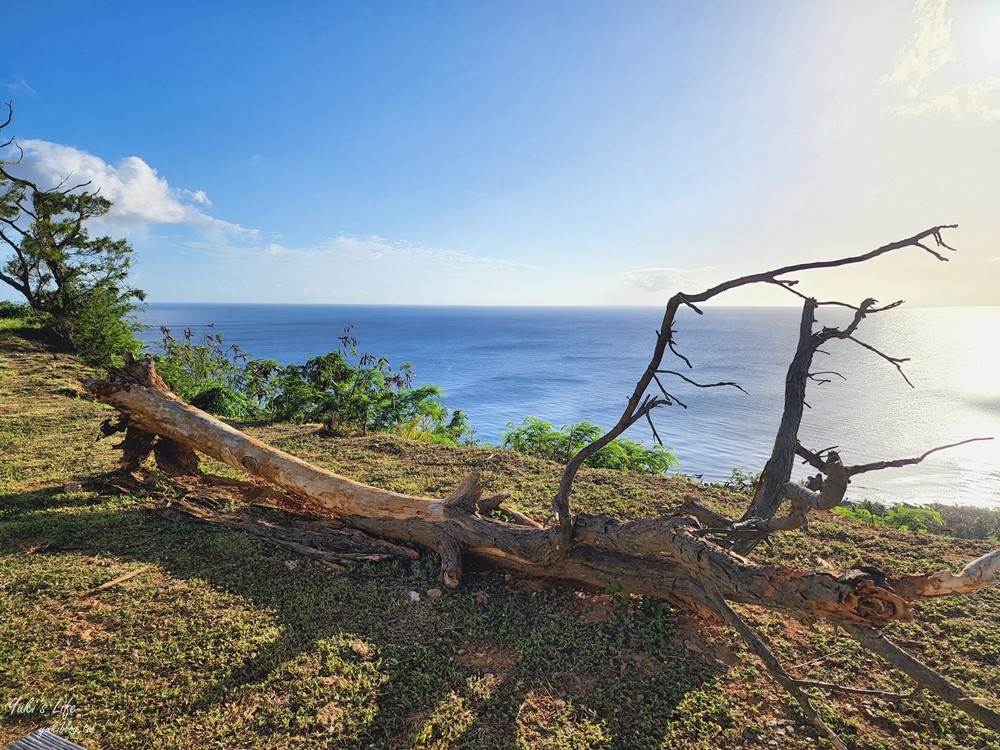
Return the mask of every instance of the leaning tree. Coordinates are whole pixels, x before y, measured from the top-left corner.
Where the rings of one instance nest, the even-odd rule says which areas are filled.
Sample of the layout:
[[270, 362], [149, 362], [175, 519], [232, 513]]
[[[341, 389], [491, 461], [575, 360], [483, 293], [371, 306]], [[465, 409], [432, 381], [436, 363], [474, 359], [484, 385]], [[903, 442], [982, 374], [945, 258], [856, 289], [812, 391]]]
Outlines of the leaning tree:
[[[551, 523], [541, 523], [503, 505], [507, 495], [485, 496], [475, 471], [447, 498], [415, 497], [367, 486], [309, 464], [246, 435], [177, 399], [166, 387], [149, 359], [129, 361], [103, 381], [88, 381], [88, 390], [121, 413], [101, 426], [106, 434], [123, 432], [124, 468], [133, 472], [152, 451], [160, 468], [188, 490], [214, 482], [199, 471], [196, 450], [252, 474], [256, 483], [227, 483], [229, 490], [294, 514], [284, 527], [262, 522], [252, 508], [223, 514], [190, 504], [184, 511], [196, 517], [261, 534], [302, 554], [340, 561], [400, 554], [398, 542], [418, 544], [439, 553], [443, 585], [459, 587], [464, 557], [472, 556], [513, 571], [590, 584], [618, 583], [625, 591], [666, 600], [728, 623], [743, 637], [823, 736], [839, 749], [847, 746], [820, 718], [806, 690], [812, 688], [902, 699], [910, 696], [792, 678], [757, 632], [730, 604], [736, 602], [769, 608], [801, 622], [830, 621], [910, 677], [915, 697], [929, 691], [1000, 733], [1000, 715], [889, 639], [882, 631], [889, 623], [913, 619], [913, 604], [922, 598], [968, 593], [993, 583], [1000, 569], [1000, 549], [971, 562], [962, 570], [920, 575], [891, 575], [875, 570], [806, 570], [756, 562], [745, 557], [757, 543], [776, 533], [804, 526], [813, 511], [830, 509], [843, 501], [851, 476], [864, 472], [916, 463], [944, 445], [916, 457], [847, 466], [834, 449], [810, 450], [798, 438], [813, 357], [825, 343], [838, 339], [854, 342], [899, 368], [904, 359], [881, 352], [857, 335], [866, 318], [898, 307], [901, 301], [881, 306], [872, 298], [855, 305], [840, 301], [820, 301], [799, 290], [794, 273], [854, 265], [897, 251], [920, 251], [945, 261], [943, 233], [955, 225], [940, 225], [863, 254], [826, 261], [800, 263], [723, 282], [697, 294], [677, 293], [668, 301], [650, 360], [615, 427], [570, 458], [553, 499]], [[797, 347], [788, 369], [781, 422], [755, 495], [741, 519], [727, 518], [692, 500], [660, 517], [625, 522], [608, 516], [572, 512], [574, 479], [587, 457], [637, 423], [645, 420], [659, 440], [654, 411], [680, 404], [675, 387], [740, 387], [734, 382], [703, 383], [684, 373], [693, 366], [675, 344], [678, 314], [684, 310], [703, 315], [702, 304], [730, 290], [754, 284], [774, 285], [803, 300]], [[830, 306], [847, 308], [854, 314], [844, 327], [817, 327], [816, 310]], [[789, 480], [797, 456], [818, 472], [803, 486]], [[683, 366], [672, 369], [663, 362], [669, 351]]]
[[[6, 259], [0, 258], [0, 280], [20, 294], [31, 308], [41, 314], [57, 336], [76, 350], [99, 359], [106, 351], [91, 351], [95, 346], [99, 350], [130, 343], [131, 328], [123, 321], [146, 295], [128, 284], [128, 278], [134, 259], [134, 252], [127, 240], [105, 236], [91, 237], [86, 223], [108, 213], [112, 205], [110, 200], [89, 189], [89, 181], [74, 183], [68, 175], [54, 187], [45, 187], [10, 170], [22, 163], [23, 154], [13, 137], [0, 144], [0, 247], [8, 252]], [[0, 123], [0, 133], [11, 124], [13, 107], [8, 103], [6, 120]]]

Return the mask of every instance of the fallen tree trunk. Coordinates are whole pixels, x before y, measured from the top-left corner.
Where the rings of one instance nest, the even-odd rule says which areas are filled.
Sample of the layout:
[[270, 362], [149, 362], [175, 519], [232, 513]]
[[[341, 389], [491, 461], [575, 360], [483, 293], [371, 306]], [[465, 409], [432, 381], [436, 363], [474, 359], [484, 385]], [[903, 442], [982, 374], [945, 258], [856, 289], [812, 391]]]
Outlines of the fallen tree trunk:
[[[956, 575], [950, 573], [900, 577], [890, 581], [876, 571], [851, 570], [839, 573], [756, 564], [725, 549], [704, 534], [694, 507], [663, 518], [624, 522], [603, 515], [574, 515], [569, 543], [560, 525], [544, 528], [526, 518], [512, 524], [483, 515], [483, 506], [497, 506], [496, 498], [482, 502], [478, 473], [473, 473], [450, 497], [442, 499], [410, 496], [367, 486], [310, 464], [244, 434], [173, 396], [156, 373], [151, 360], [130, 361], [105, 382], [88, 381], [87, 390], [125, 416], [107, 431], [124, 430], [128, 468], [132, 469], [152, 450], [166, 472], [191, 471], [194, 449], [282, 488], [278, 504], [283, 510], [335, 518], [343, 525], [392, 540], [418, 544], [440, 554], [442, 583], [451, 588], [460, 585], [463, 558], [468, 554], [512, 571], [602, 586], [614, 581], [625, 591], [669, 600], [731, 622], [737, 617], [724, 600], [771, 608], [803, 622], [826, 619], [869, 641], [872, 630], [913, 618], [911, 603], [921, 596], [970, 591], [992, 583], [1000, 566], [1000, 550], [984, 557]], [[943, 679], [929, 681], [919, 668], [907, 669], [905, 658], [896, 663], [919, 684], [966, 711], [972, 704], [964, 691]], [[977, 705], [976, 717], [1000, 732], [1000, 715]], [[774, 672], [800, 703], [808, 700], [801, 688]], [[808, 713], [827, 738], [835, 737], [814, 713]], [[751, 643], [769, 666], [766, 648], [760, 640]], [[168, 449], [156, 450], [161, 441]]]

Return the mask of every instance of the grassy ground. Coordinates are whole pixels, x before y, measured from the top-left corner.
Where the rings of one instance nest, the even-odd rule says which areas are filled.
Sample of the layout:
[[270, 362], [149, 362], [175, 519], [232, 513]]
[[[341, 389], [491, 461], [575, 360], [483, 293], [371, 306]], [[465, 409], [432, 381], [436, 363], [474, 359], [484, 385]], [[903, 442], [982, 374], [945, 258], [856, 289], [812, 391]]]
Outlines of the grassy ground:
[[[731, 633], [655, 603], [604, 592], [577, 592], [487, 569], [470, 569], [460, 590], [432, 599], [425, 592], [437, 586], [437, 559], [429, 554], [407, 568], [395, 562], [334, 574], [241, 534], [160, 519], [140, 507], [143, 498], [106, 492], [116, 457], [108, 441], [94, 442], [107, 409], [80, 397], [81, 365], [0, 329], [0, 745], [45, 725], [89, 748], [698, 748], [808, 748], [824, 746]], [[559, 467], [492, 448], [452, 450], [387, 436], [332, 441], [310, 426], [276, 425], [247, 430], [299, 456], [373, 485], [422, 494], [445, 494], [473, 467], [481, 467], [488, 490], [510, 490], [515, 506], [543, 518]], [[979, 696], [994, 697], [1000, 687], [1000, 592], [995, 587], [978, 595], [921, 605], [918, 622], [891, 628], [891, 635]], [[896, 570], [931, 570], [976, 556], [989, 544], [869, 528], [830, 514], [814, 522], [809, 533], [786, 534], [768, 555], [811, 567], [819, 556], [834, 565], [865, 564]], [[881, 700], [820, 699], [832, 724], [859, 748], [1000, 748], [1000, 739], [940, 703], [905, 703], [900, 711]], [[744, 610], [796, 676], [905, 691], [885, 666], [824, 624], [805, 628], [762, 611]], [[692, 491], [708, 504], [732, 511], [741, 501], [720, 491], [673, 481], [589, 470], [581, 475], [577, 506], [627, 517], [655, 514]], [[139, 575], [100, 591], [94, 588], [135, 570]]]

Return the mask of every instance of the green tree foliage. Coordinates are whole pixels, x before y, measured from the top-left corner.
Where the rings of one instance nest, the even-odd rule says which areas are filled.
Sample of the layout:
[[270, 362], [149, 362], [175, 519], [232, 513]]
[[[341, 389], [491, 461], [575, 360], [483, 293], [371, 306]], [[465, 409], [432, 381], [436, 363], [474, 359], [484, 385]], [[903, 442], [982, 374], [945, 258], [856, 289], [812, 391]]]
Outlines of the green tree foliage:
[[[133, 261], [133, 250], [126, 240], [104, 236], [92, 238], [85, 225], [88, 220], [105, 215], [113, 205], [106, 198], [86, 190], [87, 184], [43, 189], [30, 180], [13, 175], [8, 169], [18, 161], [0, 161], [0, 240], [11, 254], [0, 265], [0, 280], [20, 293], [31, 307], [40, 314], [60, 341], [92, 362], [105, 362], [125, 349], [137, 352], [141, 344], [134, 338], [131, 316], [144, 294], [126, 283]], [[0, 131], [11, 122], [11, 110], [8, 104], [8, 116]], [[14, 142], [11, 138], [0, 146], [5, 149]]]
[[409, 437], [451, 445], [471, 441], [472, 431], [463, 411], [450, 411], [441, 403], [442, 391], [434, 385], [414, 386], [412, 365], [406, 363], [395, 372], [386, 358], [361, 352], [349, 326], [340, 338], [341, 348], [308, 360], [305, 364], [281, 367], [275, 360], [253, 360], [235, 344], [226, 345], [220, 333], [206, 332], [197, 341], [191, 329], [185, 329], [182, 340], [172, 336], [170, 330], [164, 327], [157, 369], [174, 392], [192, 404], [216, 415], [241, 421], [262, 420], [324, 423], [333, 433], [350, 434], [391, 431]]
[[[565, 463], [582, 448], [598, 439], [605, 432], [598, 426], [585, 421], [557, 429], [550, 423], [529, 415], [519, 427], [510, 421], [501, 436], [503, 447], [536, 457]], [[680, 465], [672, 450], [655, 444], [647, 448], [643, 443], [623, 438], [617, 438], [587, 459], [586, 465], [598, 468], [606, 468], [653, 474], [659, 474]]]

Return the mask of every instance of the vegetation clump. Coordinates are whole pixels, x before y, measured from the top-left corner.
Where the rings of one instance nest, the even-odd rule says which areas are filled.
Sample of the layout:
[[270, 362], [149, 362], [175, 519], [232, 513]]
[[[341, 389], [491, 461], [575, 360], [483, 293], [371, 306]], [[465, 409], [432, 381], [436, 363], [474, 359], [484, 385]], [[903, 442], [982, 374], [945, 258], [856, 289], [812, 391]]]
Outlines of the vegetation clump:
[[[86, 189], [90, 183], [66, 186], [65, 182], [45, 189], [31, 180], [13, 174], [7, 169], [21, 161], [0, 159], [0, 242], [11, 254], [5, 259], [0, 258], [0, 280], [19, 293], [36, 316], [36, 320], [62, 347], [78, 354], [90, 364], [105, 364], [118, 359], [124, 351], [138, 352], [142, 345], [134, 336], [136, 325], [133, 316], [146, 295], [126, 282], [134, 260], [134, 252], [127, 240], [90, 236], [86, 223], [107, 214], [113, 205], [108, 199]], [[8, 103], [8, 117], [0, 126], [0, 132], [11, 123], [11, 108]], [[0, 148], [12, 146], [14, 139], [8, 139]]]
[[322, 422], [332, 434], [343, 435], [390, 432], [447, 445], [471, 442], [473, 432], [462, 409], [451, 411], [442, 403], [443, 391], [435, 385], [415, 385], [413, 365], [407, 363], [394, 370], [386, 356], [376, 357], [359, 349], [359, 342], [349, 325], [339, 338], [341, 348], [313, 358], [300, 365], [282, 366], [274, 359], [253, 359], [236, 344], [226, 344], [221, 333], [206, 331], [198, 341], [190, 327], [184, 330], [182, 339], [175, 338], [167, 327], [162, 328], [161, 354], [157, 356], [157, 368], [171, 389], [182, 399], [217, 416], [241, 421]]
[[[587, 445], [591, 444], [604, 434], [604, 430], [598, 426], [585, 421], [557, 429], [550, 423], [529, 415], [519, 427], [510, 421], [502, 434], [502, 446], [530, 456], [560, 462], [565, 462]], [[585, 464], [592, 467], [622, 470], [656, 475], [679, 466], [679, 462], [672, 450], [657, 444], [647, 447], [641, 442], [619, 437], [612, 441], [589, 457]]]

